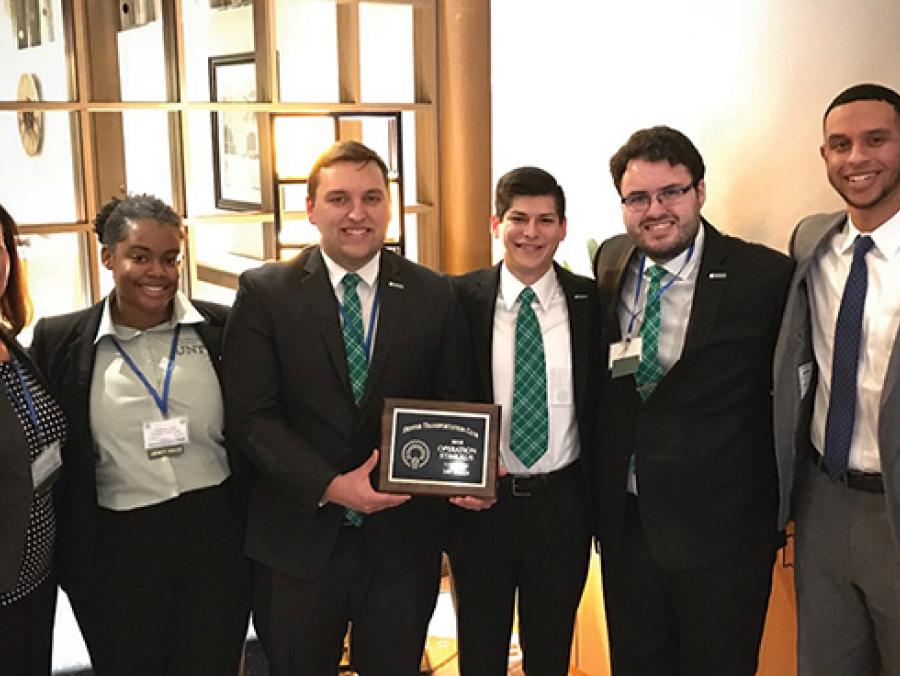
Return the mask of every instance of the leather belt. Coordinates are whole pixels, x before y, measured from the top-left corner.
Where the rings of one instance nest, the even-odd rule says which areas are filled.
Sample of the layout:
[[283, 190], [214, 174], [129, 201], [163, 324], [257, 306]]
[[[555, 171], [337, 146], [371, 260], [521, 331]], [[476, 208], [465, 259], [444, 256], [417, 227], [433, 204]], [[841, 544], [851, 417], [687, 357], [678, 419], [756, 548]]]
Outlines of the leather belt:
[[532, 497], [557, 486], [569, 483], [578, 477], [580, 470], [580, 461], [577, 460], [564, 468], [549, 473], [529, 475], [506, 475], [500, 481], [500, 485], [508, 490], [513, 497]]
[[[875, 494], [884, 494], [884, 488], [883, 478], [881, 473], [870, 473], [853, 470], [848, 470], [844, 475], [835, 481], [849, 488]], [[823, 472], [827, 475], [828, 470], [824, 461], [824, 456], [816, 452], [811, 458], [814, 464]]]

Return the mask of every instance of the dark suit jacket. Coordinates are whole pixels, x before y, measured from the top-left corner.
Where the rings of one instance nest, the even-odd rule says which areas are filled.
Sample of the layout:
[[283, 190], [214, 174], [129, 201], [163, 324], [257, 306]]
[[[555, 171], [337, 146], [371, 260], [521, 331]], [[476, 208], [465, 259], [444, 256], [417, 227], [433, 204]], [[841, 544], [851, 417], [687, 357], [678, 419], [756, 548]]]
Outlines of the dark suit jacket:
[[[801, 221], [793, 233], [790, 249], [797, 266], [784, 314], [784, 321], [775, 355], [775, 432], [779, 471], [781, 500], [779, 522], [783, 528], [791, 515], [792, 499], [796, 492], [797, 466], [812, 450], [809, 434], [810, 423], [817, 382], [816, 361], [813, 354], [810, 318], [809, 293], [807, 282], [810, 270], [820, 251], [846, 222], [846, 212], [814, 215]], [[900, 418], [897, 414], [900, 409], [900, 334], [897, 334], [890, 354], [883, 357], [889, 361], [882, 392], [878, 426], [879, 449], [889, 518], [894, 535], [894, 544], [900, 552]], [[808, 366], [807, 383], [801, 383], [800, 370]], [[801, 398], [801, 386], [805, 384], [805, 389]]]
[[[68, 440], [63, 449], [63, 472], [55, 492], [57, 523], [56, 565], [61, 586], [72, 596], [83, 598], [90, 594], [93, 573], [98, 511], [95, 470], [96, 460], [95, 441], [91, 433], [89, 407], [91, 382], [95, 358], [95, 338], [102, 315], [103, 302], [89, 308], [60, 316], [42, 319], [36, 325], [30, 350], [35, 361], [45, 374], [58, 401], [66, 413], [70, 423]], [[206, 321], [193, 326], [209, 352], [209, 357], [220, 379], [221, 338], [229, 308], [193, 299], [193, 304]], [[243, 511], [241, 494], [243, 481], [242, 461], [229, 449], [228, 455], [232, 473], [229, 484], [233, 494], [235, 516], [239, 519]]]
[[[0, 393], [0, 483], [0, 592], [11, 591], [15, 588], [21, 566], [33, 496], [30, 454], [26, 436], [13, 407], [6, 396]], [[52, 391], [38, 369], [31, 361], [17, 341], [0, 327], [0, 338], [19, 361], [25, 363], [31, 372], [48, 391]]]
[[[627, 463], [632, 452], [636, 458], [641, 520], [650, 550], [661, 565], [677, 570], [733, 559], [762, 547], [775, 547], [780, 540], [776, 525], [777, 489], [772, 430], [771, 372], [773, 352], [792, 269], [791, 261], [776, 251], [721, 234], [704, 220], [705, 239], [682, 355], [644, 403], [637, 393], [633, 376], [612, 379], [607, 370], [602, 396], [596, 479], [600, 545], [619, 537], [623, 523]], [[623, 235], [604, 242], [598, 255], [598, 281], [606, 318], [606, 335], [610, 343], [622, 339], [617, 312], [626, 267], [635, 250]]]
[[[588, 481], [596, 407], [595, 401], [601, 366], [600, 310], [596, 286], [593, 280], [572, 273], [554, 263], [558, 279], [564, 293], [568, 311], [576, 414], [581, 444], [581, 459], [586, 482]], [[492, 370], [492, 344], [495, 308], [500, 278], [500, 264], [491, 268], [475, 271], [454, 279], [454, 283], [467, 318], [476, 368], [474, 400], [490, 403], [494, 401]], [[593, 515], [589, 515], [590, 523], [594, 521]]]
[[[378, 283], [380, 307], [366, 391], [359, 407], [353, 401], [336, 298], [319, 247], [311, 247], [291, 261], [269, 264], [243, 274], [225, 337], [226, 413], [230, 440], [238, 444], [256, 470], [250, 493], [246, 541], [247, 555], [270, 567], [298, 577], [316, 577], [326, 566], [341, 527], [344, 509], [335, 503], [318, 507], [327, 486], [336, 475], [360, 466], [379, 444], [383, 397], [459, 399], [466, 395], [469, 378], [465, 321], [448, 280], [387, 250], [382, 250]], [[430, 556], [442, 546], [446, 501], [416, 498], [403, 505], [367, 516], [363, 528], [374, 563], [403, 566], [418, 555]]]

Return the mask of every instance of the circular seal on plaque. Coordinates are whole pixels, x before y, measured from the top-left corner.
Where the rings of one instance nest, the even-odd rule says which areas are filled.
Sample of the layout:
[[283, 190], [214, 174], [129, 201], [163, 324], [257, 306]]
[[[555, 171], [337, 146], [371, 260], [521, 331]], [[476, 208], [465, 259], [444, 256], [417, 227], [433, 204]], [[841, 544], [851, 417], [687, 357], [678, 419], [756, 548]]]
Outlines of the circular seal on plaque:
[[413, 439], [404, 444], [401, 450], [401, 458], [405, 465], [413, 470], [417, 470], [426, 465], [430, 458], [430, 451], [428, 445], [423, 441], [419, 439]]

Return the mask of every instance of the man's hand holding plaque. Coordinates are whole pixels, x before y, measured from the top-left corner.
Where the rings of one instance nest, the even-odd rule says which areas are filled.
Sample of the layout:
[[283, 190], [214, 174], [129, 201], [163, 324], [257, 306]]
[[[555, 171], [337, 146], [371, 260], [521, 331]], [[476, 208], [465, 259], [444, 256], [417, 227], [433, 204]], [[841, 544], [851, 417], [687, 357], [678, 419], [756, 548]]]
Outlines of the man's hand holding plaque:
[[378, 464], [379, 452], [376, 448], [365, 463], [347, 473], [337, 475], [329, 484], [323, 496], [325, 501], [353, 509], [363, 514], [370, 514], [402, 504], [410, 499], [410, 495], [387, 494], [376, 491], [371, 485], [370, 474]]

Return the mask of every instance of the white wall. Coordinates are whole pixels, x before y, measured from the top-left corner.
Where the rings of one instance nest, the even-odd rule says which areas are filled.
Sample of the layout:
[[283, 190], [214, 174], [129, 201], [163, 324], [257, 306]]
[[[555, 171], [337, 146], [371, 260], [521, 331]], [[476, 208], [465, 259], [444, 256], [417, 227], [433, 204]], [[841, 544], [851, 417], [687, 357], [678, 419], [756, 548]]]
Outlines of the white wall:
[[792, 226], [806, 213], [840, 208], [841, 202], [828, 185], [818, 153], [823, 109], [840, 90], [859, 81], [876, 81], [900, 90], [900, 1], [888, 0], [641, 0], [615, 3], [602, 0], [492, 0], [492, 109], [494, 178], [521, 164], [536, 164], [554, 173], [568, 196], [569, 237], [557, 256], [581, 273], [590, 270], [584, 243], [590, 236], [600, 240], [622, 231], [620, 208], [608, 169], [608, 159], [637, 128], [666, 123], [686, 133], [698, 147], [707, 165], [707, 203], [703, 213], [722, 230], [784, 250]]

